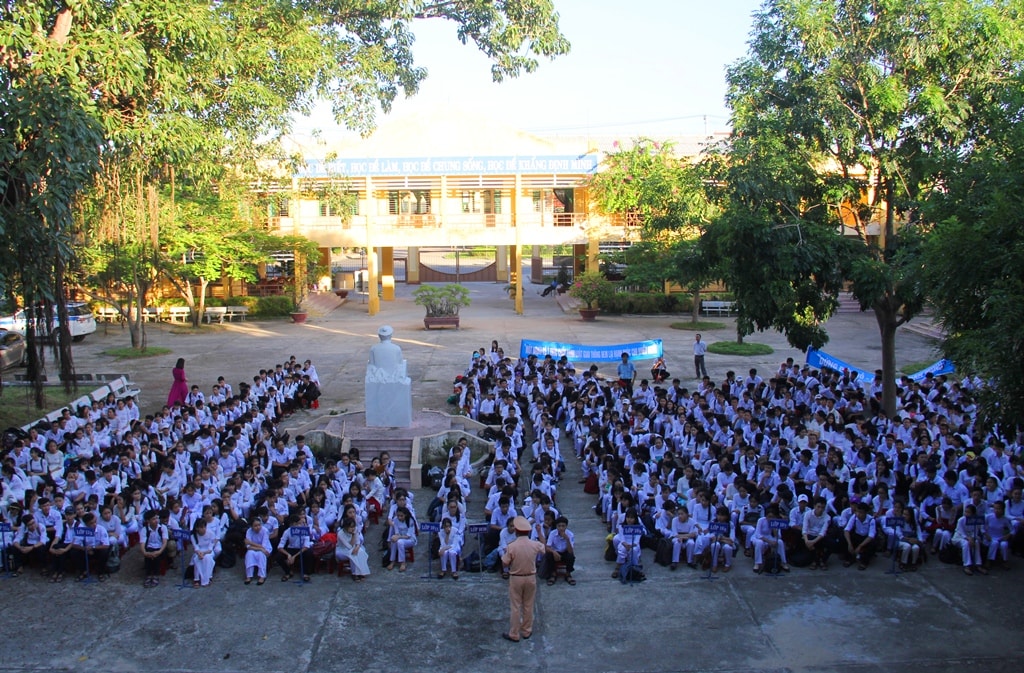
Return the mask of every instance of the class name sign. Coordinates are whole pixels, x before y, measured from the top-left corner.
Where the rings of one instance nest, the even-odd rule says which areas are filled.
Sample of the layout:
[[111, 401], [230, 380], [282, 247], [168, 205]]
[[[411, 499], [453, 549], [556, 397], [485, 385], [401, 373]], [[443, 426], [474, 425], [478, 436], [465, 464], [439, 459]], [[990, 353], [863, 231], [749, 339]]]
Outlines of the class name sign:
[[661, 339], [609, 345], [589, 345], [521, 339], [520, 358], [526, 358], [531, 355], [542, 357], [548, 354], [557, 359], [564, 356], [571, 362], [610, 362], [619, 361], [623, 353], [636, 360], [653, 359], [663, 355], [663, 344]]

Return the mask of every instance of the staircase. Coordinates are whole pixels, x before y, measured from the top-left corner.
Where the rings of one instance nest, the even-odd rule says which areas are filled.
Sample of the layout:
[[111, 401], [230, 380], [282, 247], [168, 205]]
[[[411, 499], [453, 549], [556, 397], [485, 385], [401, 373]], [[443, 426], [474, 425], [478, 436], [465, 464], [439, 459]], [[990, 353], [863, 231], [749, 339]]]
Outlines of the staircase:
[[316, 292], [308, 295], [306, 299], [301, 303], [301, 308], [305, 310], [310, 317], [322, 317], [346, 303], [347, 299], [340, 298], [332, 292]]

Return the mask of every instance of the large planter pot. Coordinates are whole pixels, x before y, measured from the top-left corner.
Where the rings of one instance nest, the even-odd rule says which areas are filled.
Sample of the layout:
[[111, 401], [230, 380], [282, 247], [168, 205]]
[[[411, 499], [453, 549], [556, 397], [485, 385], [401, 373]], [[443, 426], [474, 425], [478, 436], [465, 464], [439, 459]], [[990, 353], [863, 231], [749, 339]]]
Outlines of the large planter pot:
[[591, 322], [595, 321], [597, 316], [600, 310], [598, 309], [579, 308], [579, 312], [582, 321], [587, 322]]
[[293, 323], [300, 324], [304, 323], [309, 315], [304, 311], [298, 311], [290, 313]]
[[347, 289], [339, 289], [334, 291], [334, 294], [338, 297], [342, 299], [348, 298], [349, 290]]
[[431, 329], [435, 327], [443, 328], [444, 327], [453, 327], [457, 330], [459, 327], [459, 318], [458, 314], [453, 316], [446, 316], [424, 317], [424, 325], [427, 330]]

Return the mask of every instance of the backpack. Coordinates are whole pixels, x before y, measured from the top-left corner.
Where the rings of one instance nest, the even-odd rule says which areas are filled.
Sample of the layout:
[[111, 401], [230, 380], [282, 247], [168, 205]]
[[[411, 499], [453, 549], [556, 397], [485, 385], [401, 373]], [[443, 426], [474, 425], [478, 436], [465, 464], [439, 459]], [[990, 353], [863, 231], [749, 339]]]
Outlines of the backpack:
[[607, 537], [606, 546], [604, 554], [605, 561], [615, 561], [617, 557], [617, 551], [613, 542], [613, 535], [609, 534]]
[[121, 558], [119, 545], [113, 542], [110, 546], [109, 553], [106, 564], [106, 573], [111, 574], [118, 572], [121, 566]]
[[940, 551], [938, 557], [939, 561], [946, 564], [956, 564], [962, 561], [961, 548], [956, 544], [949, 542]]
[[655, 562], [660, 565], [667, 566], [671, 564], [672, 558], [673, 546], [672, 541], [666, 538], [658, 540], [655, 556]]
[[598, 477], [596, 474], [592, 474], [587, 477], [583, 489], [585, 493], [590, 494], [597, 494], [599, 491], [599, 486]]
[[624, 584], [629, 583], [641, 582], [646, 580], [646, 575], [642, 572], [642, 566], [630, 564], [624, 564], [620, 569], [620, 582]]
[[482, 571], [482, 563], [480, 555], [477, 551], [473, 551], [463, 559], [463, 569], [467, 572], [472, 572], [474, 573]]

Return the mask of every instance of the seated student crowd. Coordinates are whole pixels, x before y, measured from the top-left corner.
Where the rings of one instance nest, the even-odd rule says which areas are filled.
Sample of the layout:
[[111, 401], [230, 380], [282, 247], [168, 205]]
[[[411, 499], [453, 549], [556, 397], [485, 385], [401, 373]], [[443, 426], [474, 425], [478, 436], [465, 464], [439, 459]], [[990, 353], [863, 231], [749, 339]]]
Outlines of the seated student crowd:
[[[144, 587], [156, 586], [162, 573], [185, 548], [181, 564], [192, 566], [196, 586], [207, 586], [217, 565], [231, 567], [240, 551], [262, 579], [268, 565], [257, 563], [255, 547], [267, 543], [267, 559], [276, 561], [286, 579], [300, 572], [307, 578], [313, 566], [312, 545], [332, 530], [351, 530], [348, 519], [357, 524], [360, 537], [370, 514], [384, 511], [394, 493], [395, 465], [386, 452], [364, 467], [355, 451], [318, 465], [301, 435], [293, 443], [277, 429], [278, 419], [317, 400], [319, 380], [311, 361], [300, 364], [293, 357], [287, 362], [259, 372], [251, 385], [241, 383], [236, 394], [221, 376], [208, 397], [194, 385], [187, 402], [141, 418], [132, 398], [82, 407], [74, 417], [69, 409], [48, 428], [36, 428], [3, 454], [4, 496], [0, 517], [13, 525], [5, 540], [9, 566], [16, 574], [29, 565], [58, 583], [70, 572], [82, 580], [91, 574], [105, 581], [130, 546], [140, 544], [145, 570]], [[358, 541], [345, 537], [345, 552], [355, 559], [353, 578], [369, 575]]]
[[[619, 564], [629, 561], [633, 549], [621, 534], [621, 525], [638, 513], [650, 545], [666, 544], [664, 559], [674, 570], [682, 560], [693, 568], [705, 551], [704, 564], [728, 571], [735, 548], [754, 558], [755, 573], [773, 566], [788, 572], [790, 558], [814, 569], [827, 569], [830, 555], [840, 555], [844, 566], [866, 569], [878, 551], [893, 555], [904, 569], [914, 570], [932, 552], [953, 544], [960, 552], [965, 574], [984, 573], [997, 562], [1008, 569], [1010, 550], [1024, 547], [1021, 489], [1024, 484], [1020, 435], [998, 427], [986, 430], [977, 426], [973, 397], [980, 382], [928, 376], [920, 382], [900, 381], [900, 412], [890, 420], [882, 409], [880, 385], [861, 386], [854, 376], [783, 363], [776, 376], [765, 382], [754, 369], [742, 380], [730, 372], [718, 387], [705, 376], [692, 392], [676, 378], [669, 387], [646, 392], [646, 380], [632, 394], [595, 376], [595, 367], [578, 377], [571, 365], [548, 358], [539, 366], [549, 387], [543, 390], [547, 416], [562, 419], [583, 464], [587, 491], [599, 496], [595, 509], [613, 534]], [[712, 536], [709, 525], [720, 520], [729, 534]]]

